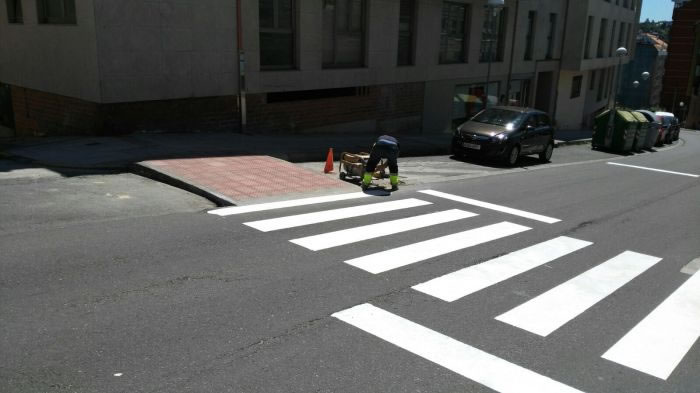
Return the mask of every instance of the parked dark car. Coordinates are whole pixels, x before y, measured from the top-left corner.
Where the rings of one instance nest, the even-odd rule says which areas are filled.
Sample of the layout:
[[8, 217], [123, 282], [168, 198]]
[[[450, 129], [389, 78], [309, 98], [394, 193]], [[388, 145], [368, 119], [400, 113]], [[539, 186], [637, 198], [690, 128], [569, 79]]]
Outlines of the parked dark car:
[[459, 157], [479, 157], [503, 160], [510, 165], [515, 165], [519, 157], [524, 155], [537, 154], [542, 161], [548, 162], [551, 158], [554, 146], [554, 129], [548, 115], [541, 111], [528, 108], [504, 106], [496, 106], [481, 111], [470, 120], [457, 127], [452, 140], [452, 153]]
[[661, 119], [661, 123], [666, 130], [666, 134], [664, 137], [664, 143], [673, 143], [673, 141], [678, 140], [674, 137], [676, 136], [676, 131], [680, 133], [680, 128], [676, 122], [676, 118], [673, 113], [665, 112], [656, 112], [656, 116], [659, 116], [659, 119]]
[[665, 112], [656, 112], [656, 115], [659, 116], [669, 129], [668, 136], [665, 143], [671, 143], [679, 139], [680, 129], [680, 125], [678, 120], [673, 113]]

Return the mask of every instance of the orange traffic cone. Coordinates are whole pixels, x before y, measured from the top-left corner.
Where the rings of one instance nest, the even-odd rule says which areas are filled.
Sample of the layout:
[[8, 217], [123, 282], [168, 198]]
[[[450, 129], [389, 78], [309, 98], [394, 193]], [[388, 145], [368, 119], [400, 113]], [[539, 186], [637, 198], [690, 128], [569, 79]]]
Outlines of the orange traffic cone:
[[334, 163], [333, 154], [333, 149], [329, 148], [325, 165], [324, 169], [324, 173], [328, 173], [333, 172]]

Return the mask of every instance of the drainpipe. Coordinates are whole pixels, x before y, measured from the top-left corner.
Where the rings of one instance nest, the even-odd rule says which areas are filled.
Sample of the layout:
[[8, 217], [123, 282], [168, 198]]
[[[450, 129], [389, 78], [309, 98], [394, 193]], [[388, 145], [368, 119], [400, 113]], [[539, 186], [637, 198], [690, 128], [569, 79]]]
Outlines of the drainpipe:
[[243, 45], [241, 7], [241, 0], [236, 0], [236, 14], [237, 36], [237, 44], [239, 67], [238, 96], [238, 106], [240, 114], [240, 132], [245, 132], [247, 123], [246, 93], [245, 76], [245, 55]]
[[568, 16], [570, 4], [570, 0], [566, 0], [566, 4], [564, 20], [564, 30], [560, 47], [560, 51], [559, 64], [557, 74], [557, 78], [556, 82], [557, 86], [555, 90], [554, 101], [554, 106], [552, 112], [552, 117], [556, 123], [557, 106], [559, 94], [559, 86], [561, 71], [563, 67], [564, 50], [566, 39], [567, 32], [568, 28]]
[[511, 86], [512, 71], [513, 67], [514, 55], [515, 42], [517, 29], [517, 25], [519, 12], [519, 8], [520, 0], [516, 0], [516, 6], [514, 24], [512, 37], [510, 58], [509, 67], [506, 86], [506, 90], [505, 94], [506, 102], [509, 103], [509, 97]]

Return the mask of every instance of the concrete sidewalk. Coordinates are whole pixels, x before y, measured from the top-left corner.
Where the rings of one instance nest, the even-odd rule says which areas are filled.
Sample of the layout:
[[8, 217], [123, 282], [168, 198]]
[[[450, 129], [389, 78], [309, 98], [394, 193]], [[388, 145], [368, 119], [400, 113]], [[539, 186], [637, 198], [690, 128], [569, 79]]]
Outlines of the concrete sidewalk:
[[[59, 137], [26, 139], [0, 145], [0, 155], [34, 166], [47, 167], [56, 170], [94, 170], [132, 171], [199, 194], [221, 205], [242, 204], [302, 196], [306, 194], [348, 192], [357, 188], [336, 178], [321, 175], [321, 170], [313, 171], [289, 164], [287, 161], [296, 162], [325, 161], [329, 147], [333, 148], [335, 163], [343, 151], [353, 152], [368, 151], [378, 133], [363, 133], [343, 135], [332, 134], [258, 135], [219, 132], [215, 133], [160, 134], [148, 133], [109, 137]], [[395, 135], [400, 139], [402, 157], [441, 155], [449, 154], [451, 133], [408, 133]], [[582, 142], [590, 132], [566, 132], [556, 133], [557, 145]]]

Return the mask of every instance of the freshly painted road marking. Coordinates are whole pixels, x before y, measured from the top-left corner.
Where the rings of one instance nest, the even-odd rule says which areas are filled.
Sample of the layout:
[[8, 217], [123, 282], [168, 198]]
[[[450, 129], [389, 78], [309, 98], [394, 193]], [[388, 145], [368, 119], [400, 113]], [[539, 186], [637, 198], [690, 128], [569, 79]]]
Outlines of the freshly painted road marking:
[[361, 192], [355, 192], [351, 193], [306, 198], [284, 201], [266, 203], [244, 206], [235, 206], [222, 208], [209, 211], [208, 213], [221, 216], [235, 215], [253, 212], [263, 211], [308, 205], [331, 202], [349, 200], [372, 196]]
[[418, 192], [459, 202], [505, 213], [552, 224], [561, 221], [561, 220], [554, 218], [541, 215], [507, 207], [464, 197], [433, 190], [422, 190]]
[[477, 265], [468, 267], [412, 287], [416, 290], [449, 302], [454, 301], [554, 260], [593, 244], [590, 242], [562, 236], [488, 261]]
[[603, 358], [662, 379], [666, 380], [681, 361], [700, 336], [700, 274], [696, 273], [691, 277], [602, 356]]
[[369, 304], [363, 304], [334, 314], [332, 316], [403, 349], [448, 369], [460, 375], [500, 393], [583, 393], [578, 390], [466, 344], [406, 319]]
[[700, 271], [700, 257], [698, 257], [693, 260], [687, 264], [681, 269], [681, 273], [692, 275], [696, 273], [698, 271]]
[[323, 234], [290, 240], [290, 242], [297, 244], [314, 251], [326, 249], [338, 246], [375, 238], [454, 221], [476, 216], [477, 214], [457, 209], [454, 209], [445, 211], [421, 215], [375, 224], [357, 227]]
[[380, 273], [438, 256], [484, 243], [519, 233], [531, 229], [527, 227], [507, 222], [500, 223], [465, 231], [385, 251], [346, 261], [346, 263], [374, 274]]
[[319, 223], [386, 212], [428, 205], [433, 203], [413, 198], [408, 199], [357, 206], [289, 216], [244, 223], [246, 225], [265, 232], [302, 226]]
[[696, 178], [700, 177], [700, 175], [671, 171], [658, 169], [639, 166], [624, 164], [612, 162], [607, 162], [607, 164], [612, 165], [627, 167], [646, 170], [658, 172], [678, 175], [692, 177]]
[[496, 319], [544, 337], [551, 333], [588, 309], [660, 261], [662, 259], [629, 251], [625, 252], [591, 269], [529, 301], [495, 318]]

